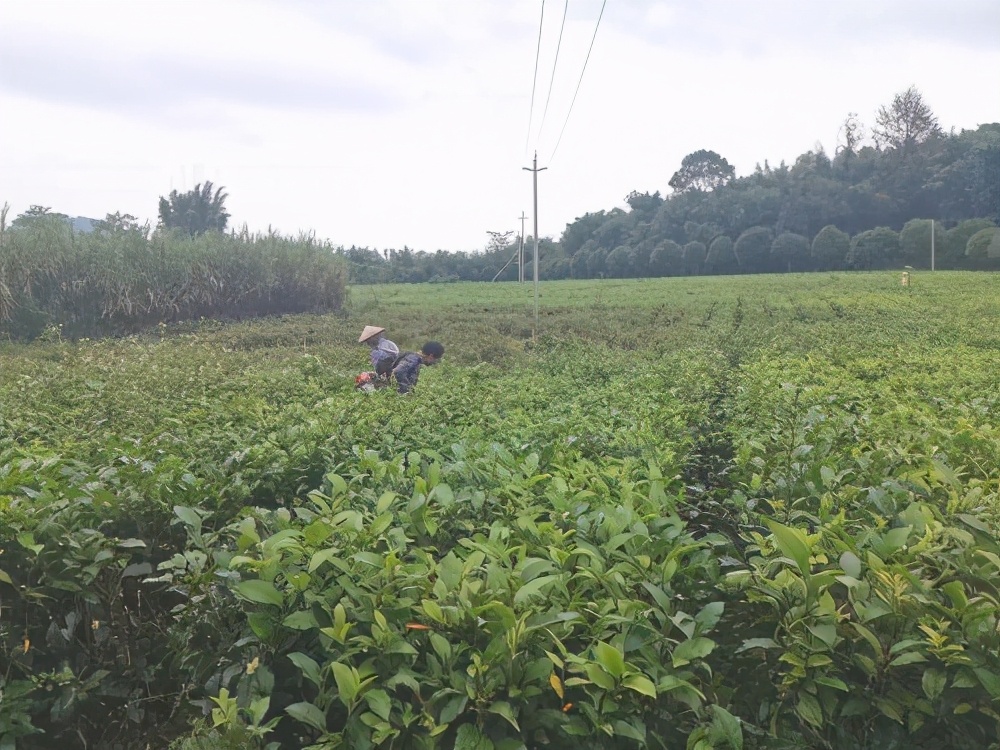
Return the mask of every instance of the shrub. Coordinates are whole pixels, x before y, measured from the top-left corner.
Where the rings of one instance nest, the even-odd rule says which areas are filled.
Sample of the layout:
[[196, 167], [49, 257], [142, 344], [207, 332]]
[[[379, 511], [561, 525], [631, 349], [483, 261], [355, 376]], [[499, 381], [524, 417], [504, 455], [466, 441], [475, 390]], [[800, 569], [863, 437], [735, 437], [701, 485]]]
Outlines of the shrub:
[[264, 235], [207, 233], [193, 238], [181, 232], [149, 234], [146, 228], [119, 228], [74, 235], [63, 220], [42, 218], [3, 232], [0, 247], [0, 332], [15, 338], [32, 338], [46, 325], [62, 325], [65, 334], [73, 337], [128, 333], [153, 327], [159, 323], [204, 318], [241, 318], [298, 312], [338, 310], [346, 295], [346, 269], [329, 244], [304, 235], [294, 239], [271, 234]]

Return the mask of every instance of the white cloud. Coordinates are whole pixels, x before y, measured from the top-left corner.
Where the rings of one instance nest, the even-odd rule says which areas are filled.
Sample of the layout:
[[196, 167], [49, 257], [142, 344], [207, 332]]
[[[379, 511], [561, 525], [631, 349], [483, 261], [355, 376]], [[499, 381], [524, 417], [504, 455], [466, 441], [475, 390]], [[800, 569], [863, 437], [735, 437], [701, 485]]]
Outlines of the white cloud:
[[68, 2], [0, 0], [0, 141], [10, 145], [0, 157], [0, 201], [10, 200], [16, 213], [37, 202], [66, 213], [98, 217], [118, 209], [154, 220], [158, 196], [206, 179], [226, 187], [234, 223], [293, 232], [310, 229], [341, 244], [474, 250], [485, 245], [486, 231], [519, 227], [519, 212], [531, 213], [530, 150], [537, 146], [544, 171], [539, 175], [541, 232], [557, 236], [578, 215], [619, 205], [630, 190], [662, 190], [685, 154], [703, 147], [717, 150], [745, 174], [759, 161], [791, 160], [820, 140], [832, 152], [840, 122], [852, 110], [871, 123], [875, 109], [912, 83], [918, 86], [946, 129], [1000, 120], [1000, 106], [987, 74], [1000, 68], [1000, 50], [983, 44], [976, 30], [993, 5], [952, 3], [947, 20], [935, 18], [926, 2], [913, 2], [905, 23], [892, 23], [881, 5], [768, 2], [698, 3], [609, 0], [574, 110], [554, 160], [550, 160], [589, 46], [602, 0], [574, 0], [570, 6], [547, 116], [541, 125], [563, 6], [547, 3], [531, 136], [525, 149], [540, 7], [538, 0], [339, 0], [335, 2], [119, 1]]

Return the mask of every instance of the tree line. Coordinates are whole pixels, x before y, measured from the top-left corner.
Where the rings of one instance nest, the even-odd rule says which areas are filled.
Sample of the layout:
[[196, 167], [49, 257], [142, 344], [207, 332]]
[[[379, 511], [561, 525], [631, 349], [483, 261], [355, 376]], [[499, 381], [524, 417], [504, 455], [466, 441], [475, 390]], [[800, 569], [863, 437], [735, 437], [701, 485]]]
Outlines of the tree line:
[[[544, 279], [671, 276], [930, 266], [933, 247], [936, 268], [1000, 269], [1000, 123], [983, 124], [972, 130], [945, 132], [918, 90], [912, 86], [878, 109], [870, 127], [853, 112], [845, 118], [832, 156], [819, 144], [789, 164], [758, 164], [753, 173], [739, 178], [724, 156], [704, 148], [687, 155], [667, 182], [670, 193], [632, 191], [625, 199], [626, 207], [588, 213], [567, 225], [560, 239], [539, 239], [539, 268]], [[458, 252], [328, 246], [346, 264], [351, 283], [481, 281], [517, 279], [517, 264], [510, 262], [518, 248], [510, 233], [492, 232], [486, 251]], [[175, 190], [159, 200], [157, 230], [193, 238], [226, 232], [230, 216], [224, 204], [229, 195], [208, 181], [183, 194]], [[129, 214], [114, 213], [93, 224], [98, 234], [125, 231], [152, 233]], [[13, 221], [10, 230], [27, 229], [40, 220], [69, 219], [42, 206], [33, 206]], [[532, 264], [532, 239], [524, 238], [523, 262]]]
[[[625, 199], [627, 207], [588, 213], [567, 225], [559, 241], [541, 240], [538, 265], [547, 279], [668, 276], [930, 266], [932, 221], [936, 268], [1000, 269], [1000, 123], [983, 124], [973, 130], [945, 132], [918, 90], [912, 86], [877, 111], [872, 126], [866, 126], [854, 112], [845, 119], [832, 157], [819, 144], [790, 164], [758, 164], [753, 173], [739, 178], [725, 157], [705, 148], [688, 155], [668, 181], [669, 194], [632, 191]], [[352, 247], [343, 249], [354, 283], [491, 280], [517, 249], [514, 242], [499, 247], [493, 242], [486, 252], [425, 252]], [[516, 280], [516, 266], [511, 264], [499, 279]], [[531, 262], [531, 239], [524, 253]]]

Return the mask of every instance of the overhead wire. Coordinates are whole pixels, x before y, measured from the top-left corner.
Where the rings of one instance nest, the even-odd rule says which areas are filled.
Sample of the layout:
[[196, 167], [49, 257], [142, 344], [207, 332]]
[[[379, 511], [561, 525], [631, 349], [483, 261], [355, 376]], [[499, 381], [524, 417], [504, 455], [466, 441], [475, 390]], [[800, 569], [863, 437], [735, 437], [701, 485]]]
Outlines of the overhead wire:
[[596, 37], [606, 5], [607, 0], [604, 0], [602, 4], [601, 9], [583, 67], [564, 123], [549, 161], [553, 160], [560, 144], [578, 95]]
[[536, 140], [540, 139], [544, 126], [551, 97], [561, 44], [568, 11], [569, 0], [565, 0], [564, 11], [559, 34], [548, 92], [541, 122], [539, 126], [538, 134]]
[[531, 128], [533, 117], [533, 108], [536, 90], [538, 67], [544, 17], [544, 8], [545, 0], [542, 0], [541, 7], [541, 15], [540, 19], [538, 40], [536, 50], [536, 56], [531, 101], [529, 112], [529, 122], [525, 145], [525, 154], [527, 155], [531, 134]]

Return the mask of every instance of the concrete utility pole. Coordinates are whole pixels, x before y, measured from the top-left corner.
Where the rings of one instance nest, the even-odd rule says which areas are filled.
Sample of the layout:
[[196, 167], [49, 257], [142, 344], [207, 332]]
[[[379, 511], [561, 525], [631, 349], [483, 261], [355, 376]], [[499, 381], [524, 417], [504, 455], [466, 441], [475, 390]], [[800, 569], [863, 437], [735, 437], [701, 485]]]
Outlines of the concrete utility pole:
[[932, 218], [931, 223], [931, 271], [933, 272], [935, 269], [935, 249], [934, 226], [934, 221]]
[[521, 232], [519, 237], [518, 260], [518, 282], [523, 284], [524, 280], [523, 258], [524, 240], [524, 222], [527, 218], [522, 210], [522, 215], [519, 217], [521, 221]]
[[[547, 168], [537, 168], [537, 150], [534, 154], [533, 164], [532, 168], [522, 168], [522, 170], [533, 172], [533, 188], [534, 214], [533, 218], [534, 226], [534, 249], [533, 260], [534, 282], [534, 319], [535, 323], [534, 327], [537, 331], [538, 325], [538, 251], [539, 246], [538, 227], [538, 200], [537, 177], [538, 172]], [[533, 330], [533, 339], [536, 332]]]

